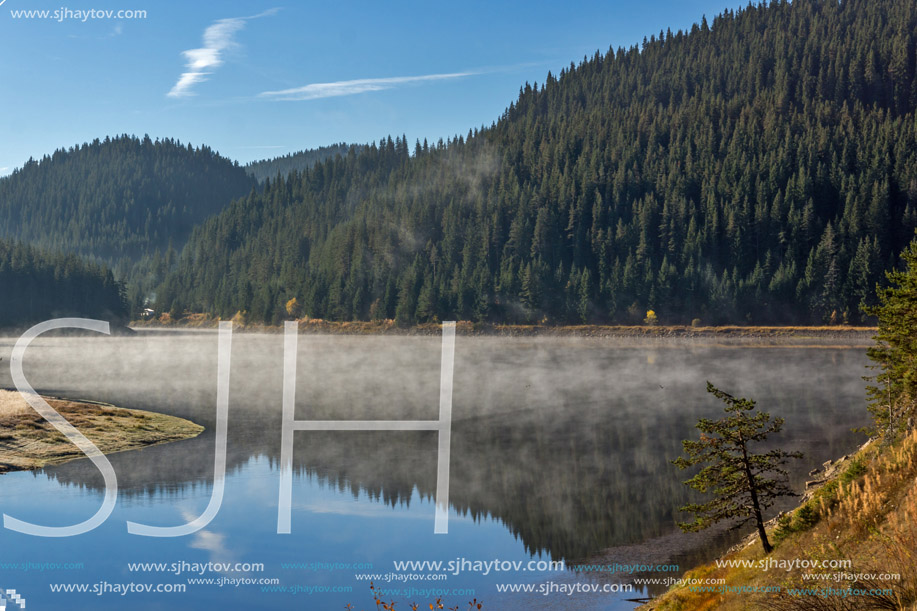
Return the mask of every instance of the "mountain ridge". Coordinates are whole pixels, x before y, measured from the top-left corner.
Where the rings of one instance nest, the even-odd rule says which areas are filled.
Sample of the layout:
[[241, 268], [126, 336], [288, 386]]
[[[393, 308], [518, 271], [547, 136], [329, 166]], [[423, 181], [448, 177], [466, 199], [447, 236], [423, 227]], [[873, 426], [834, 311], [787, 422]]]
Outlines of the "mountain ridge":
[[184, 245], [193, 225], [221, 209], [230, 201], [254, 188], [255, 184], [236, 163], [222, 157], [207, 146], [194, 147], [169, 138], [152, 140], [148, 135], [141, 138], [124, 134], [60, 149], [37, 160], [31, 159], [10, 175], [0, 179], [0, 237], [22, 241], [43, 248], [63, 251], [112, 263], [126, 259], [133, 262], [157, 250], [165, 251], [171, 241], [178, 250]]
[[392, 137], [271, 182], [197, 227], [172, 274], [157, 293], [159, 309], [202, 311], [225, 317], [244, 310], [252, 319], [272, 323], [299, 314], [335, 320], [397, 319], [402, 325], [451, 318], [481, 321], [584, 323], [638, 323], [653, 309], [662, 322], [789, 324], [863, 322], [860, 307], [917, 227], [917, 81], [915, 75], [916, 7], [900, 0], [828, 2], [801, 0], [754, 5], [700, 22], [686, 32], [662, 32], [638, 48], [610, 50], [547, 76], [544, 86], [524, 84], [516, 101], [489, 127], [431, 145]]

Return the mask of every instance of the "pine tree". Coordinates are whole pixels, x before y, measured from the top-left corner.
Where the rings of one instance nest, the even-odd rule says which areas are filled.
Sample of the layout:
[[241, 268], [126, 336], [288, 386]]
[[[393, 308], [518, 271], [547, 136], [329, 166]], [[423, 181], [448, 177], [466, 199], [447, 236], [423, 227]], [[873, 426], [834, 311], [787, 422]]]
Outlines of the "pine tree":
[[750, 521], [754, 521], [765, 553], [773, 551], [764, 527], [763, 513], [780, 496], [796, 496], [787, 484], [787, 473], [782, 467], [789, 458], [801, 458], [801, 454], [777, 449], [758, 454], [751, 453], [749, 444], [764, 441], [769, 434], [780, 432], [784, 422], [783, 418], [773, 418], [767, 412], [754, 412], [756, 405], [753, 400], [734, 397], [718, 389], [708, 382], [706, 390], [726, 403], [726, 416], [718, 420], [702, 419], [695, 425], [701, 432], [700, 440], [683, 440], [685, 455], [671, 461], [682, 470], [697, 465], [710, 463], [684, 484], [703, 493], [711, 493], [716, 497], [706, 503], [685, 505], [680, 510], [696, 514], [693, 522], [679, 524], [685, 532], [699, 531], [723, 520], [734, 520], [735, 529]]
[[866, 309], [867, 313], [878, 318], [878, 332], [875, 338], [877, 343], [867, 351], [869, 357], [880, 371], [872, 380], [876, 383], [867, 387], [871, 411], [879, 434], [893, 438], [900, 430], [912, 428], [917, 398], [917, 239], [902, 254], [905, 269], [890, 271], [886, 273], [890, 286], [878, 290], [879, 304]]

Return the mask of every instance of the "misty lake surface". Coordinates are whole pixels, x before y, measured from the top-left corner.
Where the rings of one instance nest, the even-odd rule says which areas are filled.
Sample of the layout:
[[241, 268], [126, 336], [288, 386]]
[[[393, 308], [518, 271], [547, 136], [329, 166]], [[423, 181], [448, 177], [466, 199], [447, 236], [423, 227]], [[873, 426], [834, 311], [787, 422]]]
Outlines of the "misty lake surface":
[[[14, 588], [28, 599], [28, 608], [167, 609], [313, 609], [374, 608], [368, 582], [357, 575], [377, 574], [376, 587], [415, 590], [411, 595], [385, 597], [425, 605], [436, 598], [415, 593], [422, 590], [464, 591], [442, 599], [463, 609], [473, 596], [485, 602], [484, 609], [630, 609], [648, 590], [638, 586], [632, 593], [540, 593], [544, 589], [631, 583], [635, 576], [600, 570], [572, 570], [576, 565], [680, 564], [682, 571], [722, 550], [732, 540], [720, 534], [678, 535], [679, 506], [693, 499], [681, 482], [688, 477], [668, 462], [681, 452], [680, 440], [696, 436], [696, 419], [721, 415], [723, 405], [705, 392], [706, 379], [731, 393], [755, 398], [761, 408], [787, 420], [778, 445], [807, 455], [793, 467], [793, 483], [799, 491], [810, 468], [852, 451], [863, 438], [850, 429], [868, 423], [864, 405], [865, 346], [838, 346], [827, 340], [716, 343], [706, 340], [456, 337], [449, 534], [433, 534], [437, 439], [436, 432], [295, 432], [292, 534], [277, 535], [283, 356], [282, 334], [233, 334], [226, 488], [222, 508], [214, 520], [196, 534], [175, 538], [150, 538], [127, 534], [126, 520], [160, 526], [182, 525], [201, 514], [211, 498], [215, 439], [217, 332], [140, 331], [133, 337], [43, 337], [34, 341], [25, 358], [25, 375], [39, 392], [167, 413], [191, 419], [208, 428], [199, 438], [109, 456], [119, 478], [117, 509], [103, 525], [86, 535], [49, 540], [0, 529], [2, 588]], [[436, 420], [439, 411], [440, 337], [299, 336], [296, 419]], [[101, 505], [104, 488], [100, 474], [87, 459], [51, 468], [0, 476], [0, 513], [43, 525], [68, 525], [88, 519]], [[462, 572], [440, 580], [384, 581], [391, 573], [431, 575], [429, 571], [395, 570], [393, 561], [493, 561], [564, 560], [567, 570]], [[186, 584], [184, 593], [92, 593], [101, 584]], [[8, 359], [16, 338], [0, 338], [0, 387], [12, 388]], [[240, 566], [197, 574], [171, 566], [210, 562]], [[89, 592], [64, 594], [51, 592], [54, 584], [85, 584]], [[499, 584], [533, 584], [533, 593], [498, 593]], [[262, 584], [235, 585], [228, 580], [274, 580], [288, 591]], [[133, 563], [167, 563], [167, 570], [137, 570]], [[677, 573], [641, 573], [635, 577], [681, 576]], [[22, 562], [46, 567], [26, 570]]]

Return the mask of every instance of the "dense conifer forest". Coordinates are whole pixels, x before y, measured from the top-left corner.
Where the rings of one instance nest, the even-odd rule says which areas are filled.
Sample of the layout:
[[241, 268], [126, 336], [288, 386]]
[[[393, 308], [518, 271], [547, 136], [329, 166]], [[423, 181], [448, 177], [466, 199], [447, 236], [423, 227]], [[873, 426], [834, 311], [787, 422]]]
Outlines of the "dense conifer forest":
[[341, 143], [332, 145], [320, 147], [289, 154], [283, 156], [249, 163], [244, 166], [246, 171], [257, 180], [261, 182], [279, 175], [285, 176], [295, 171], [301, 171], [312, 167], [315, 163], [341, 155], [346, 155], [351, 145]]
[[177, 250], [183, 246], [194, 225], [224, 208], [231, 199], [243, 196], [253, 188], [255, 183], [238, 164], [221, 157], [206, 146], [197, 148], [169, 139], [153, 141], [148, 137], [119, 136], [59, 150], [38, 160], [31, 159], [9, 176], [0, 180], [0, 238], [16, 239], [39, 247], [65, 251], [109, 262], [134, 261], [160, 250], [165, 251], [171, 242]]
[[115, 281], [110, 269], [84, 262], [74, 255], [50, 255], [25, 245], [0, 240], [0, 286], [2, 290], [0, 301], [0, 328], [23, 326], [59, 317], [76, 316], [107, 320], [122, 324], [127, 322], [128, 314], [121, 283]]
[[609, 49], [524, 87], [496, 123], [444, 142], [410, 144], [405, 137], [390, 138], [266, 183], [198, 227], [157, 297], [160, 308], [203, 310], [226, 317], [245, 310], [253, 320], [275, 322], [291, 314], [342, 320], [393, 318], [406, 324], [447, 318], [482, 320], [570, 322], [640, 321], [651, 308], [662, 322], [816, 323], [862, 321], [861, 308], [917, 227], [916, 3], [902, 0], [799, 0], [755, 5], [695, 24], [688, 32], [664, 31], [629, 49]]
[[662, 323], [863, 323], [862, 309], [917, 227], [917, 3], [904, 0], [779, 0], [701, 20], [688, 31], [663, 31], [631, 49], [611, 48], [520, 88], [519, 96], [494, 123], [442, 142], [411, 142], [402, 135], [365, 146], [334, 145], [241, 166], [204, 147], [130, 136], [95, 141], [28, 162], [0, 183], [0, 237], [113, 265], [116, 279], [126, 282], [132, 311], [151, 303], [159, 310], [207, 312], [226, 317], [245, 311], [249, 320], [272, 323], [293, 315], [342, 320], [394, 319], [403, 324], [454, 318], [482, 321], [569, 323], [642, 322], [651, 309]]

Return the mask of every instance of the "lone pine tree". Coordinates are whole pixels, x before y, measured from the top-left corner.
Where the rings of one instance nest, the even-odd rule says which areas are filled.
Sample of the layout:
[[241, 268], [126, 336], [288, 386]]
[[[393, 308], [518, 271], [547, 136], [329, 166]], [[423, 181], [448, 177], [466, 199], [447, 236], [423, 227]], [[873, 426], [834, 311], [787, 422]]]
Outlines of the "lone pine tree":
[[724, 409], [727, 415], [719, 420], [701, 419], [696, 426], [701, 432], [700, 440], [683, 440], [684, 455], [672, 461], [678, 467], [684, 469], [701, 464], [708, 464], [684, 484], [703, 493], [712, 493], [715, 497], [706, 503], [685, 505], [680, 510], [695, 514], [695, 521], [678, 524], [686, 532], [696, 532], [724, 520], [735, 520], [734, 529], [750, 521], [754, 521], [765, 553], [773, 551], [764, 527], [763, 512], [780, 496], [796, 496], [787, 483], [787, 472], [781, 468], [790, 458], [800, 458], [803, 454], [776, 449], [758, 454], [750, 453], [750, 444], [765, 440], [769, 434], [779, 432], [785, 421], [781, 418], [772, 418], [767, 412], [755, 412], [756, 403], [752, 400], [735, 397], [718, 389], [708, 382], [706, 390], [728, 404]]

